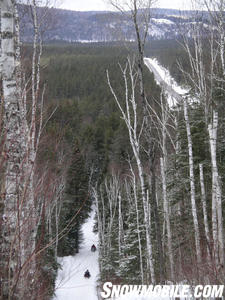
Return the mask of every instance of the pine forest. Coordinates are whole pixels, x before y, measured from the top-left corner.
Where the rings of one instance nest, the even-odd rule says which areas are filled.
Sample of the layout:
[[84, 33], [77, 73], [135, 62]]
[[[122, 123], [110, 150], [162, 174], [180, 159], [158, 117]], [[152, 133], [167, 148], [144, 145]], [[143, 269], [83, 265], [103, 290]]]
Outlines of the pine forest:
[[[49, 41], [45, 34], [57, 15], [48, 0], [39, 9], [40, 1], [0, 0], [1, 23], [0, 74], [0, 299], [14, 300], [83, 299], [74, 292], [74, 298], [55, 298], [57, 286], [57, 275], [62, 269], [59, 258], [67, 257], [80, 258], [86, 242], [85, 231], [88, 219], [93, 213], [93, 236], [98, 237], [92, 249], [98, 265], [98, 274], [95, 285], [99, 291], [107, 280], [114, 284], [141, 285], [159, 284], [224, 285], [225, 279], [225, 104], [225, 0], [201, 0], [203, 10], [195, 10], [191, 15], [191, 22], [184, 28], [184, 16], [178, 20], [176, 37], [157, 39], [150, 38], [153, 1], [140, 0], [110, 1], [119, 14], [125, 14], [131, 25], [134, 40], [128, 40], [120, 34], [120, 39], [109, 41], [83, 42]], [[23, 30], [30, 30], [30, 40], [23, 41]], [[21, 15], [26, 15], [31, 23], [24, 24]], [[102, 299], [92, 297], [84, 300]]]

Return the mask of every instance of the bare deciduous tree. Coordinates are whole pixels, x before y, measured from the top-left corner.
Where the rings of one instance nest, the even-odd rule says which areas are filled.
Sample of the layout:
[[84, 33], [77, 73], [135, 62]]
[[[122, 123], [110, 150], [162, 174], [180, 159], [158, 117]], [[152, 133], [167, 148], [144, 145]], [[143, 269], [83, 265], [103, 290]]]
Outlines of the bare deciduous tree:
[[[33, 56], [31, 66], [31, 73], [29, 77], [23, 73], [23, 69], [20, 52], [20, 36], [19, 17], [17, 9], [17, 1], [11, 0], [4, 0], [0, 2], [1, 18], [1, 77], [3, 89], [4, 117], [5, 136], [6, 138], [4, 152], [8, 155], [5, 164], [4, 191], [4, 223], [2, 227], [2, 249], [1, 253], [4, 263], [1, 273], [3, 280], [2, 288], [4, 297], [8, 299], [17, 298], [21, 299], [28, 295], [32, 298], [34, 295], [35, 278], [37, 274], [36, 261], [35, 257], [37, 230], [40, 223], [39, 208], [43, 206], [35, 196], [35, 172], [37, 152], [43, 127], [43, 106], [45, 87], [41, 91], [40, 82], [40, 62], [42, 51], [42, 41], [40, 35], [40, 27], [38, 23], [37, 10], [37, 2], [33, 0], [29, 3], [31, 9], [34, 29], [33, 52]], [[31, 104], [28, 105], [29, 99]], [[30, 112], [27, 107], [31, 108]]]
[[[137, 106], [135, 94], [136, 86], [136, 81], [137, 75], [134, 70], [134, 63], [128, 58], [126, 66], [124, 69], [121, 66], [121, 70], [123, 77], [125, 88], [125, 108], [124, 110], [114, 90], [111, 85], [108, 72], [107, 73], [108, 84], [121, 113], [128, 130], [130, 142], [138, 169], [139, 179], [141, 187], [141, 192], [143, 204], [146, 232], [146, 244], [148, 257], [148, 261], [150, 270], [151, 278], [152, 283], [155, 283], [155, 273], [153, 259], [152, 250], [151, 232], [149, 222], [149, 217], [147, 201], [143, 167], [140, 156], [140, 147], [141, 149], [140, 140], [143, 129], [143, 120], [140, 129], [138, 129], [138, 123], [140, 123], [138, 119], [137, 110]], [[128, 77], [131, 85], [131, 89], [129, 91], [128, 81]]]

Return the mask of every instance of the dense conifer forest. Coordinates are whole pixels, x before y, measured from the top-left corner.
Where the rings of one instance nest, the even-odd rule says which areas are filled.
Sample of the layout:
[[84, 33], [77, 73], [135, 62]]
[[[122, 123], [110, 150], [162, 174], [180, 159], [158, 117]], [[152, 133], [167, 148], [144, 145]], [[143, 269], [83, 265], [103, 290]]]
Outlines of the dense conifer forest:
[[[20, 44], [16, 4], [3, 0], [0, 5], [1, 11], [1, 46], [0, 159], [0, 243], [0, 298], [13, 300], [30, 299], [47, 300], [54, 296], [57, 273], [60, 269], [59, 257], [79, 255], [83, 239], [82, 227], [93, 209], [95, 213], [94, 231], [98, 234], [99, 243], [97, 247], [99, 268], [98, 289], [108, 280], [116, 284], [216, 284], [224, 284], [225, 270], [224, 264], [225, 192], [225, 111], [224, 2], [219, 0], [213, 0], [216, 10], [209, 10], [207, 26], [203, 26], [197, 15], [187, 35], [180, 34], [177, 40], [146, 41], [148, 27], [141, 21], [152, 18], [149, 11], [137, 9], [135, 0], [131, 16], [137, 41], [131, 42], [87, 43], [47, 43], [43, 45], [38, 30], [38, 14], [35, 0], [30, 6], [32, 14], [34, 37], [33, 44]], [[165, 67], [169, 71], [164, 77], [161, 72]], [[148, 60], [150, 67], [146, 62], [146, 56], [157, 60]]]
[[[105, 222], [109, 222], [111, 208], [115, 210], [115, 215], [111, 225], [111, 233], [105, 224], [104, 240], [110, 239], [110, 249], [103, 249], [100, 259], [101, 269], [101, 278], [103, 282], [113, 277], [115, 282], [132, 283], [142, 282], [140, 268], [138, 241], [135, 237], [137, 233], [135, 203], [131, 203], [134, 192], [139, 199], [140, 190], [134, 191], [129, 179], [132, 174], [130, 166], [134, 164], [132, 151], [126, 127], [107, 84], [106, 75], [106, 70], [109, 70], [111, 83], [115, 86], [119, 97], [123, 97], [123, 84], [121, 78], [121, 71], [117, 64], [125, 64], [127, 55], [135, 55], [135, 44], [131, 44], [51, 45], [47, 46], [43, 62], [47, 65], [45, 74], [48, 87], [48, 97], [51, 111], [57, 102], [57, 109], [48, 124], [46, 131], [53, 127], [65, 132], [64, 140], [72, 150], [76, 148], [80, 155], [71, 153], [72, 162], [75, 154], [80, 159], [77, 171], [75, 166], [70, 165], [70, 181], [73, 182], [72, 176], [77, 183], [84, 178], [91, 180], [91, 185], [100, 190], [100, 207], [104, 201]], [[171, 217], [171, 229], [174, 233], [173, 248], [178, 278], [191, 280], [196, 275], [192, 267], [194, 259], [192, 252], [194, 246], [191, 209], [188, 199], [190, 194], [189, 179], [188, 145], [184, 120], [181, 106], [177, 121], [177, 137], [173, 136], [174, 140], [179, 146], [179, 152], [175, 154], [171, 143], [167, 139], [168, 154], [167, 185], [167, 191], [173, 213]], [[207, 201], [210, 201], [211, 178], [210, 153], [207, 143], [207, 129], [205, 128], [202, 108], [199, 103], [195, 103], [189, 108], [196, 181], [196, 199], [199, 216], [200, 230], [203, 256], [206, 256], [206, 243], [204, 233], [199, 172], [198, 164], [203, 163]], [[182, 84], [185, 80], [178, 68], [177, 57], [187, 67], [188, 58], [185, 52], [177, 41], [156, 41], [146, 46], [146, 56], [154, 56], [166, 67], [170, 70], [176, 80]], [[153, 103], [158, 114], [162, 114], [158, 101], [162, 92], [145, 66], [145, 89], [149, 100]], [[158, 201], [158, 211], [159, 225], [164, 233], [165, 227], [163, 212], [163, 203], [160, 199], [163, 195], [159, 161], [160, 157], [159, 151], [156, 155], [156, 185]], [[60, 255], [74, 254], [77, 245], [75, 239], [69, 237], [70, 233], [59, 242]], [[164, 277], [170, 279], [165, 237], [163, 237], [164, 259]], [[118, 221], [122, 213], [123, 244], [119, 248], [118, 233]], [[76, 219], [71, 233], [77, 232], [79, 244], [81, 237], [78, 233], [83, 220]], [[112, 193], [121, 193], [121, 212], [118, 211], [118, 202], [110, 204], [109, 199], [116, 201]], [[71, 211], [79, 209], [86, 195], [82, 195], [80, 202], [71, 201]], [[220, 168], [223, 175], [223, 149], [222, 144], [218, 147], [218, 155], [221, 159]], [[144, 168], [148, 169], [148, 157], [143, 149], [141, 155], [143, 160]], [[141, 227], [140, 238], [143, 249], [145, 241], [144, 227]], [[140, 222], [144, 219], [142, 206], [139, 200]], [[153, 242], [157, 240], [157, 231], [153, 226], [152, 235]], [[223, 144], [223, 131], [222, 123], [218, 134]], [[157, 262], [157, 245], [153, 243], [153, 253]], [[160, 275], [160, 266], [156, 264], [156, 275], [159, 281]], [[73, 216], [65, 215], [61, 227]], [[147, 264], [145, 252], [143, 253], [142, 264]], [[219, 280], [212, 271], [211, 275], [214, 282]], [[149, 274], [145, 273], [144, 283], [148, 281]], [[145, 181], [146, 189], [149, 183], [147, 176]], [[118, 250], [124, 253], [121, 259]], [[208, 217], [211, 213], [208, 204]], [[159, 138], [155, 132], [155, 141]], [[152, 220], [156, 216], [152, 211]], [[137, 172], [134, 165], [132, 172]], [[96, 222], [96, 229], [100, 230]], [[61, 213], [65, 214], [64, 207]], [[223, 115], [221, 106], [220, 114]]]

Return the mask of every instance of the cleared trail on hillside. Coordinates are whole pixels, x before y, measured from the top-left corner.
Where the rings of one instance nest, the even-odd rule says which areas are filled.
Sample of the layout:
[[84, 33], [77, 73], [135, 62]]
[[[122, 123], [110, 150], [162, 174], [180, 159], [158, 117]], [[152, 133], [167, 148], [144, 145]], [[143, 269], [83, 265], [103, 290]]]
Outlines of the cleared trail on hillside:
[[[58, 270], [57, 280], [56, 281], [55, 296], [53, 300], [98, 300], [96, 286], [99, 273], [98, 260], [98, 250], [95, 252], [91, 252], [91, 247], [93, 244], [98, 245], [98, 235], [93, 232], [95, 209], [93, 209], [90, 216], [86, 222], [82, 227], [83, 237], [83, 241], [79, 253], [74, 256], [70, 256], [59, 258], [58, 261], [63, 268]], [[84, 277], [84, 273], [87, 269], [90, 271], [91, 277], [88, 279]]]
[[158, 64], [157, 60], [149, 58], [144, 58], [144, 62], [145, 64], [148, 68], [154, 75], [155, 79], [161, 87], [173, 100], [168, 99], [170, 107], [171, 106], [176, 105], [176, 103], [181, 103], [183, 99], [182, 98], [187, 92], [188, 94], [188, 90], [183, 88], [178, 85], [170, 75], [169, 71], [164, 68], [159, 64]]

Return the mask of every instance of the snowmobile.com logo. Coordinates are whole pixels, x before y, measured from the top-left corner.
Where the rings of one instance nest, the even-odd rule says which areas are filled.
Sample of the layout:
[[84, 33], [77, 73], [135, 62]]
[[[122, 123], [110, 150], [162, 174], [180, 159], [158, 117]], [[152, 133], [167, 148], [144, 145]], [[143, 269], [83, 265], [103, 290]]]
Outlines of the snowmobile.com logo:
[[167, 299], [171, 297], [175, 298], [178, 297], [191, 297], [195, 299], [210, 298], [210, 297], [218, 299], [219, 298], [223, 299], [224, 285], [198, 285], [194, 286], [186, 285], [114, 285], [110, 282], [106, 282], [103, 286], [103, 290], [101, 293], [101, 297], [104, 299], [115, 299], [124, 296], [124, 295], [131, 296], [153, 297], [153, 298], [157, 297], [160, 299]]

